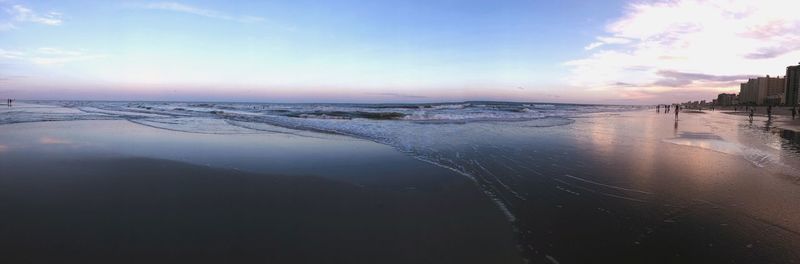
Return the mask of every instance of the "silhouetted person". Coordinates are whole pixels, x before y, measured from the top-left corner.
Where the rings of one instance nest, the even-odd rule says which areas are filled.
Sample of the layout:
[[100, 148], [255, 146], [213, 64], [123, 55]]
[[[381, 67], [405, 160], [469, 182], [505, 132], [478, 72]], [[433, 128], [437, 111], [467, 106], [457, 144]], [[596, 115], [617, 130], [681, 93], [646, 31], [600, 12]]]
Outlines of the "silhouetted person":
[[791, 112], [793, 121], [795, 118], [797, 113], [797, 109], [794, 107], [792, 107]]
[[754, 114], [754, 109], [751, 108], [749, 114], [749, 119], [752, 123]]
[[767, 110], [768, 119], [771, 119], [772, 111], [772, 106], [770, 106], [772, 105], [768, 106], [766, 112]]
[[660, 105], [657, 105], [656, 110], [657, 108], [657, 113], [660, 113]]
[[680, 110], [680, 106], [679, 105], [675, 105], [675, 111], [674, 109], [675, 115], [675, 119], [677, 122], [678, 118], [678, 115]]

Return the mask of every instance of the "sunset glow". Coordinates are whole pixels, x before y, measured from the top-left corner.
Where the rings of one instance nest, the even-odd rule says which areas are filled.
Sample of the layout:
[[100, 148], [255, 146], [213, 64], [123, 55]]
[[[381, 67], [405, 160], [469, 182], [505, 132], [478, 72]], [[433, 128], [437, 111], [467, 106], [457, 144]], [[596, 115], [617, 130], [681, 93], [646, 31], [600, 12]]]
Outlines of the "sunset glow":
[[601, 3], [530, 1], [465, 1], [430, 3], [403, 1], [374, 3], [354, 1], [328, 2], [283, 1], [267, 3], [236, 2], [224, 5], [210, 1], [174, 2], [20, 1], [0, 1], [0, 68], [0, 97], [31, 99], [186, 100], [305, 102], [405, 102], [475, 100], [499, 100], [612, 103], [647, 103], [700, 98], [737, 90], [738, 84], [752, 75], [782, 75], [786, 67], [800, 61], [800, 5], [795, 1], [612, 1]]

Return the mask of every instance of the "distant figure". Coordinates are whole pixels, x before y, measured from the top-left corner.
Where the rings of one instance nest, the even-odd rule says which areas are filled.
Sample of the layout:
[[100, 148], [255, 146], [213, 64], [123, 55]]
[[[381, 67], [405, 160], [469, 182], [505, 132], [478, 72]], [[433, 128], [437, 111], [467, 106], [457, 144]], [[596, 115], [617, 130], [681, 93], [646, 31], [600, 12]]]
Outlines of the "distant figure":
[[656, 110], [657, 108], [657, 113], [660, 113], [660, 105], [657, 105]]
[[675, 115], [675, 119], [676, 121], [678, 120], [679, 110], [680, 112], [680, 107], [679, 105], [675, 105], [675, 111], [674, 109]]
[[749, 119], [752, 123], [754, 114], [754, 109], [750, 108], [749, 117]]
[[791, 112], [793, 121], [795, 119], [797, 112], [797, 111], [796, 107], [792, 107]]
[[772, 111], [772, 107], [771, 105], [767, 107], [767, 111], [768, 119], [771, 119]]

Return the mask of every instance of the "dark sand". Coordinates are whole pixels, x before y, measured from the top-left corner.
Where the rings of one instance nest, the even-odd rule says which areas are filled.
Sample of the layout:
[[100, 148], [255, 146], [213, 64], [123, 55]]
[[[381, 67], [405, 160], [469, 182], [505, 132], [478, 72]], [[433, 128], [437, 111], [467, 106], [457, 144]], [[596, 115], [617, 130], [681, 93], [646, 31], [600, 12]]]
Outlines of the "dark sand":
[[[98, 138], [93, 139], [80, 131], [114, 129], [143, 129], [166, 138], [180, 133], [147, 128], [133, 128], [122, 121], [81, 121], [7, 125], [0, 127], [0, 194], [0, 257], [3, 263], [521, 263], [510, 225], [492, 202], [482, 195], [468, 179], [446, 170], [399, 155], [374, 150], [363, 150], [373, 154], [370, 164], [401, 163], [408, 170], [381, 174], [382, 170], [364, 167], [362, 172], [348, 170], [353, 178], [338, 179], [348, 167], [358, 167], [364, 164], [341, 164], [338, 172], [328, 173], [324, 164], [311, 176], [283, 176], [216, 168], [160, 159], [132, 157], [102, 150], [109, 146], [78, 143], [104, 142]], [[196, 137], [195, 144], [209, 144], [224, 137], [234, 141], [243, 135], [182, 135], [189, 138]], [[402, 179], [386, 179], [386, 184], [356, 184], [351, 179], [401, 177], [406, 174], [415, 174]], [[424, 182], [425, 188], [400, 187], [417, 182], [420, 176], [436, 179]], [[50, 127], [60, 132], [61, 138], [44, 137]], [[119, 141], [140, 141], [145, 139], [119, 137]], [[324, 151], [312, 150], [305, 155], [323, 155]], [[334, 140], [334, 144], [357, 144], [344, 140]], [[298, 145], [310, 139], [295, 137]], [[359, 140], [358, 144], [376, 144]], [[257, 137], [276, 137], [268, 134]]]

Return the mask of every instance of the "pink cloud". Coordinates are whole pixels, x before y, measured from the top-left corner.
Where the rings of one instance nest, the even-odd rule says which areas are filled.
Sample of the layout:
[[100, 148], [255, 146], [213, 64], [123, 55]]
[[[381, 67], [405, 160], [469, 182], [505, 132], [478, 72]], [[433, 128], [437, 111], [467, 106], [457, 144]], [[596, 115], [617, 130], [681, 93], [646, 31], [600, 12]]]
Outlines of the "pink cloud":
[[795, 10], [800, 10], [800, 1], [783, 1], [775, 0], [753, 1], [705, 0], [672, 0], [666, 1], [635, 3], [628, 5], [625, 15], [609, 23], [604, 34], [595, 39], [625, 40], [616, 43], [596, 41], [589, 44], [590, 52], [585, 57], [565, 62], [571, 73], [565, 80], [574, 86], [591, 91], [603, 91], [611, 96], [647, 98], [652, 97], [669, 98], [678, 95], [675, 89], [680, 89], [680, 95], [689, 92], [704, 94], [736, 90], [739, 81], [755, 75], [782, 75], [786, 66], [795, 64], [800, 56], [800, 17]]

